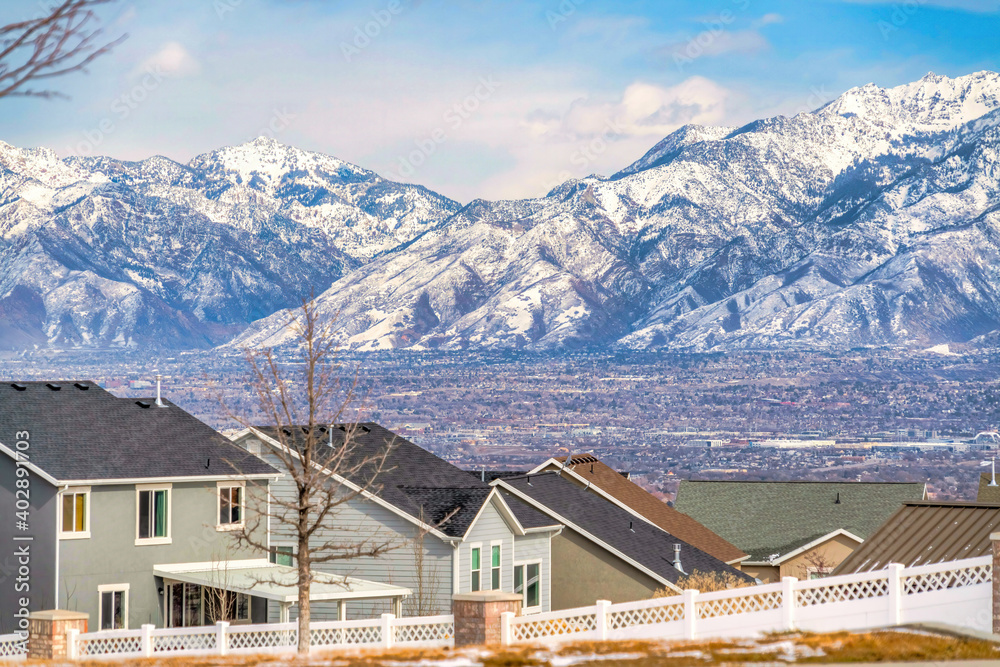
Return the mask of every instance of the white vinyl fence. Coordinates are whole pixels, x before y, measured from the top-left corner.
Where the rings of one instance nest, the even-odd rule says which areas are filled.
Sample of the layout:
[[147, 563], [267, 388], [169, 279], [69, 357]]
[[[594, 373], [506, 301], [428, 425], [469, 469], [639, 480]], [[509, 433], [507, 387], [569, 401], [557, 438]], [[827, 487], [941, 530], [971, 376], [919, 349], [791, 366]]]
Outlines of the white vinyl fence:
[[[68, 635], [68, 656], [72, 659], [95, 657], [140, 657], [202, 655], [208, 654], [221, 655], [295, 652], [297, 645], [297, 623], [238, 625], [221, 622], [213, 626], [158, 629], [146, 624], [139, 630], [104, 631], [81, 634], [70, 631]], [[383, 614], [381, 618], [349, 621], [316, 622], [311, 624], [310, 646], [314, 650], [355, 647], [361, 648], [422, 647], [441, 647], [453, 645], [454, 621], [451, 615], [409, 618], [397, 618], [392, 614]]]
[[[663, 640], [752, 636], [763, 632], [789, 630], [817, 631], [864, 630], [906, 623], [937, 622], [987, 631], [992, 628], [992, 556], [908, 568], [895, 564], [885, 570], [805, 581], [786, 578], [780, 583], [709, 593], [687, 591], [677, 596], [617, 604], [601, 601], [592, 606], [517, 617], [508, 612], [502, 616], [501, 635], [504, 644], [597, 640], [644, 639]], [[147, 624], [137, 630], [104, 631], [81, 634], [70, 630], [67, 639], [69, 658], [293, 653], [297, 645], [296, 623], [232, 626], [222, 621], [215, 626], [159, 629]], [[341, 648], [442, 647], [454, 645], [454, 617], [450, 615], [404, 618], [385, 613], [380, 619], [312, 623], [311, 648], [317, 650]], [[0, 636], [0, 661], [23, 656], [24, 645], [16, 634]]]
[[991, 632], [992, 624], [992, 556], [978, 558], [910, 568], [893, 563], [887, 570], [803, 581], [788, 577], [777, 583], [703, 594], [689, 590], [678, 596], [618, 604], [602, 601], [588, 607], [517, 617], [508, 612], [502, 620], [502, 635], [506, 644], [588, 640], [717, 638], [750, 636], [769, 631], [800, 630], [819, 632], [868, 629], [914, 622], [939, 622]]
[[6, 634], [0, 636], [0, 660], [19, 660], [24, 658], [26, 653], [26, 638], [18, 634]]

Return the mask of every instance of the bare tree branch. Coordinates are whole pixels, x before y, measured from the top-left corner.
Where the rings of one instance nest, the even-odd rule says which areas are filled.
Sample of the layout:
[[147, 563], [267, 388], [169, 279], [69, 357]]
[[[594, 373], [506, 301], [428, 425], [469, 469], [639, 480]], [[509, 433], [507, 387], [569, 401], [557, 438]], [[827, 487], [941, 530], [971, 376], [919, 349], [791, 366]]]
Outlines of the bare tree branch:
[[45, 88], [35, 89], [25, 87], [34, 82], [49, 79], [77, 71], [87, 71], [87, 66], [100, 56], [106, 54], [128, 37], [123, 35], [109, 42], [103, 40], [95, 7], [111, 3], [116, 0], [64, 0], [45, 16], [0, 26], [0, 98], [10, 96], [51, 98], [68, 96], [57, 91]]

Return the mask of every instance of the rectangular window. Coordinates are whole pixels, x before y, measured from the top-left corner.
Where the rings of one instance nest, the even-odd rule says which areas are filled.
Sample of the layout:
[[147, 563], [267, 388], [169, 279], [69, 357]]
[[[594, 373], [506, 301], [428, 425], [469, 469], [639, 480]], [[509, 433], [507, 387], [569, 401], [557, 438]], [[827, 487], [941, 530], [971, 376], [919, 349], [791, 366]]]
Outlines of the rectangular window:
[[169, 504], [170, 488], [138, 488], [138, 516], [137, 541], [156, 541], [156, 543], [169, 543]]
[[60, 538], [66, 539], [77, 538], [85, 538], [90, 536], [89, 523], [89, 499], [90, 491], [89, 487], [70, 488], [61, 493], [61, 501], [59, 509], [61, 515], [60, 524]]
[[243, 520], [243, 487], [230, 485], [225, 486], [219, 485], [219, 527], [223, 527], [227, 528], [241, 525]]
[[492, 545], [491, 552], [491, 590], [499, 590], [501, 587], [501, 571], [500, 567], [501, 561], [501, 545]]
[[529, 611], [540, 606], [540, 589], [541, 585], [540, 576], [540, 563], [528, 563], [524, 564], [519, 564], [514, 567], [514, 593], [523, 595], [522, 608]]
[[270, 552], [270, 562], [280, 565], [290, 566], [294, 565], [294, 547], [290, 546], [272, 546]]
[[127, 623], [128, 585], [104, 585], [97, 587], [100, 596], [99, 617], [99, 629], [104, 630], [112, 630], [127, 629]]
[[249, 594], [228, 591], [194, 584], [171, 583], [166, 586], [167, 627], [189, 627], [207, 625], [223, 620], [231, 622], [249, 622], [251, 614], [251, 598]]
[[476, 547], [471, 549], [471, 591], [475, 592], [481, 590], [481, 547]]

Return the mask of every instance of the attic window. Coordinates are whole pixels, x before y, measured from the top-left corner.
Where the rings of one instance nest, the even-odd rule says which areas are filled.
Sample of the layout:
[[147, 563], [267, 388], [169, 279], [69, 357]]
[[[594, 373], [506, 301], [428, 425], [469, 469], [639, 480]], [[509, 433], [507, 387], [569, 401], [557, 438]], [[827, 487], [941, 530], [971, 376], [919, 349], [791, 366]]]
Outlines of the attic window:
[[134, 402], [140, 407], [146, 409], [150, 407], [151, 403], [147, 401], [140, 401], [142, 400]]
[[80, 390], [84, 391], [89, 390], [90, 386], [82, 383], [76, 382], [78, 383], [74, 383], [74, 386]]
[[13, 388], [17, 391], [25, 391], [27, 387], [26, 385], [18, 383], [12, 383], [11, 386]]
[[52, 383], [47, 383], [46, 385], [50, 390], [54, 391], [58, 391], [61, 389], [61, 385], [56, 384]]

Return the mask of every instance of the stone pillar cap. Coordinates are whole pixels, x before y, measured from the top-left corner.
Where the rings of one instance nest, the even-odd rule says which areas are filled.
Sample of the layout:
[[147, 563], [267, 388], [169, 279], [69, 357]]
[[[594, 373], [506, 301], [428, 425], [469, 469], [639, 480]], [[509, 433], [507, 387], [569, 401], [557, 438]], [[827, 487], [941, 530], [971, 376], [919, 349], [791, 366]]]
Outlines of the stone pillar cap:
[[484, 602], [505, 601], [521, 601], [523, 598], [521, 594], [509, 593], [496, 590], [491, 590], [487, 591], [482, 591], [467, 593], [454, 594], [451, 598], [455, 601], [480, 601]]
[[37, 620], [48, 620], [52, 621], [65, 620], [85, 620], [89, 619], [89, 614], [83, 612], [64, 610], [44, 610], [46, 611], [31, 612], [27, 618]]

